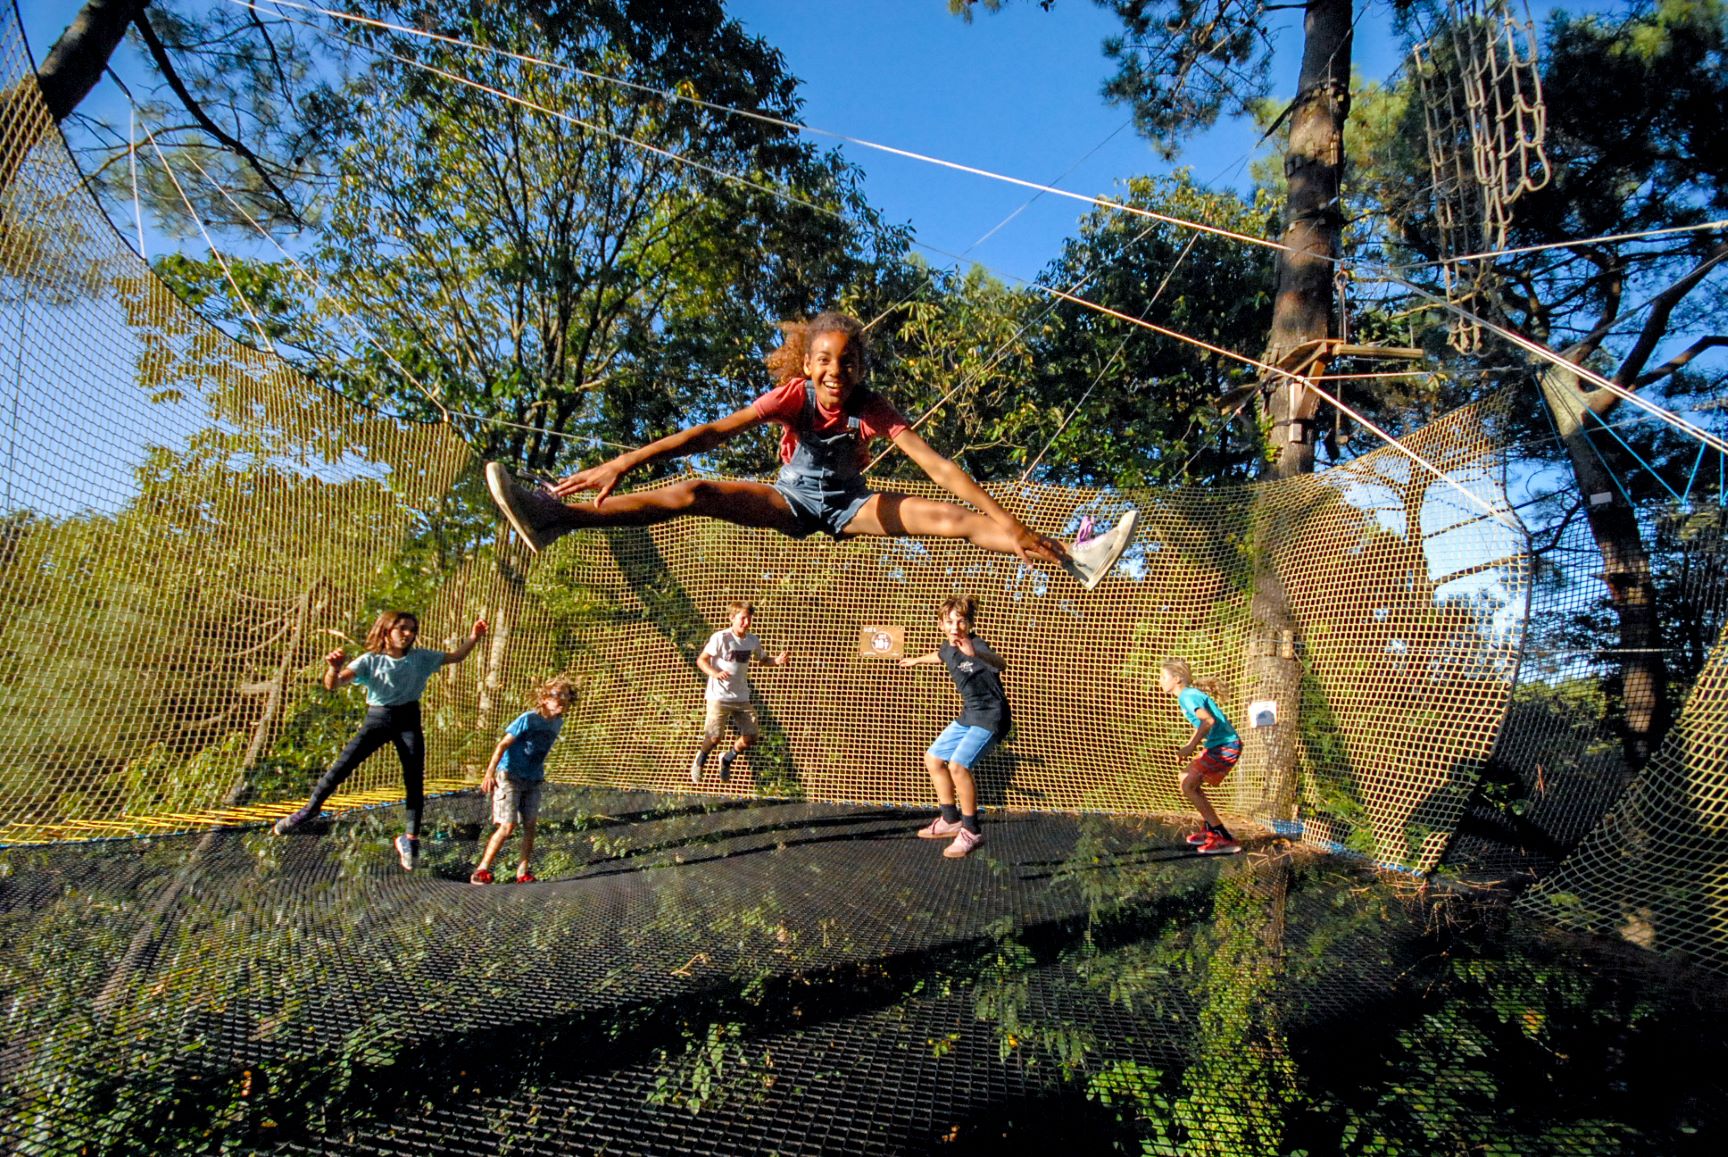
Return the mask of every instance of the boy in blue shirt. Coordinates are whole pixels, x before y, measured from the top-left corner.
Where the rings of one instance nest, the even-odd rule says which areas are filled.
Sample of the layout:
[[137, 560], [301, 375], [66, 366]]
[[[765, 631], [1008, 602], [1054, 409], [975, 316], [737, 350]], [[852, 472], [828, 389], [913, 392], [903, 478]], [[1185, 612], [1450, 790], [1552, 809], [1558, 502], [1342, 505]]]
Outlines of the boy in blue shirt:
[[495, 748], [480, 785], [482, 791], [493, 798], [493, 818], [497, 825], [470, 880], [476, 886], [494, 882], [491, 864], [518, 824], [522, 826], [521, 858], [516, 875], [516, 883], [536, 882], [530, 866], [538, 815], [543, 791], [545, 758], [561, 731], [565, 711], [575, 698], [575, 689], [568, 679], [560, 675], [542, 686], [537, 694], [537, 707], [520, 715], [508, 727]]

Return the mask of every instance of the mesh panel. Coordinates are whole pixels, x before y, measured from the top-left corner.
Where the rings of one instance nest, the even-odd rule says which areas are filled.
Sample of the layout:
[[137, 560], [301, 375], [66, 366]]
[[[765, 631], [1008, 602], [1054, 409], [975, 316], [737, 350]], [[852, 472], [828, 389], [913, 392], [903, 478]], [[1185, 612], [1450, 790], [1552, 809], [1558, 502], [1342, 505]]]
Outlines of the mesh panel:
[[[39, 104], [17, 99], [0, 137], [11, 151], [35, 140], [0, 208], [8, 225], [0, 241], [8, 427], [0, 603], [7, 617], [9, 678], [0, 683], [0, 826], [198, 812], [231, 802], [241, 774], [273, 741], [302, 685], [306, 664], [337, 642], [324, 631], [348, 625], [420, 513], [447, 493], [468, 454], [447, 430], [406, 424], [339, 401], [275, 358], [237, 344], [184, 308], [117, 238], [95, 210]], [[28, 74], [11, 21], [5, 43], [8, 83]]]
[[1688, 699], [1677, 725], [1612, 813], [1522, 903], [1564, 924], [1621, 937], [1648, 948], [1687, 954], [1721, 969], [1728, 969], [1728, 647], [1726, 630]]
[[[1145, 513], [1138, 539], [1111, 580], [1088, 595], [1066, 578], [953, 542], [866, 540], [827, 545], [699, 520], [566, 538], [535, 561], [499, 548], [467, 451], [448, 429], [413, 425], [343, 402], [269, 355], [232, 341], [181, 306], [120, 242], [82, 191], [63, 147], [34, 110], [5, 139], [37, 139], [7, 197], [7, 220], [34, 223], [7, 233], [3, 359], [13, 370], [5, 567], [0, 587], [11, 652], [31, 676], [7, 680], [0, 734], [0, 837], [11, 841], [161, 829], [273, 814], [268, 805], [301, 797], [313, 768], [282, 765], [288, 746], [334, 753], [353, 717], [312, 686], [322, 652], [385, 604], [423, 610], [427, 642], [454, 637], [478, 614], [494, 623], [492, 639], [428, 691], [429, 775], [435, 787], [473, 784], [494, 738], [541, 678], [569, 668], [586, 683], [548, 772], [566, 783], [683, 787], [704, 704], [695, 654], [736, 596], [756, 600], [759, 633], [794, 662], [757, 678], [766, 736], [724, 790], [839, 801], [928, 802], [920, 752], [955, 712], [943, 673], [858, 657], [862, 626], [903, 626], [911, 654], [934, 648], [937, 600], [962, 591], [982, 599], [981, 631], [1006, 658], [1017, 732], [978, 772], [988, 807], [1182, 811], [1172, 750], [1187, 734], [1173, 701], [1155, 691], [1158, 663], [1172, 653], [1226, 682], [1225, 710], [1245, 729], [1249, 700], [1284, 699], [1280, 723], [1255, 731], [1219, 802], [1237, 814], [1302, 810], [1321, 839], [1345, 841], [1383, 861], [1425, 867], [1436, 861], [1497, 727], [1515, 670], [1526, 568], [1521, 537], [1390, 449], [1317, 477], [1229, 490], [1110, 494], [1052, 487], [997, 488], [998, 499], [1034, 527], [1070, 531], [1084, 512], [1112, 521], [1132, 503]], [[1497, 406], [1459, 410], [1409, 441], [1482, 505], [1502, 512]], [[391, 797], [397, 772], [387, 751], [350, 781], [347, 803]], [[1282, 649], [1301, 680], [1281, 685], [1273, 660]], [[9, 74], [26, 75], [14, 37]], [[1297, 780], [1270, 765], [1287, 751]]]
[[713, 1153], [1154, 1151], [1222, 1154], [1349, 1151], [1352, 1135], [1407, 1152], [1704, 1153], [1728, 1116], [1720, 1088], [1728, 1012], [1719, 989], [1650, 955], [1566, 935], [1496, 907], [1492, 897], [1393, 887], [1345, 861], [1262, 844], [1255, 856], [1205, 860], [1179, 852], [1181, 829], [1133, 818], [1022, 813], [990, 825], [990, 844], [957, 865], [911, 835], [913, 815], [842, 805], [684, 800], [554, 787], [542, 858], [562, 878], [529, 888], [461, 883], [488, 829], [473, 798], [433, 800], [424, 868], [404, 874], [382, 855], [393, 816], [353, 814], [317, 837], [277, 840], [262, 832], [7, 851], [0, 900], [0, 986], [9, 1010], [0, 1044], [0, 1148], [36, 1153], [203, 1151]]
[[[1245, 705], [1261, 693], [1248, 677], [1250, 657], [1269, 643], [1251, 608], [1256, 557], [1269, 558], [1283, 579], [1305, 664], [1303, 793], [1326, 838], [1350, 838], [1383, 860], [1430, 863], [1459, 812], [1494, 733], [1516, 664], [1524, 573], [1520, 539], [1398, 456], [1378, 455], [1324, 477], [1232, 491], [1116, 494], [1034, 487], [997, 490], [994, 497], [1033, 526], [1070, 527], [1083, 510], [1112, 520], [1126, 501], [1142, 508], [1140, 536], [1113, 579], [1088, 596], [1066, 581], [952, 542], [861, 541], [821, 546], [719, 524], [682, 523], [560, 540], [527, 582], [531, 602], [573, 597], [586, 618], [568, 627], [590, 690], [574, 713], [583, 740], [553, 749], [553, 774], [582, 783], [682, 785], [703, 706], [693, 658], [733, 596], [754, 598], [757, 630], [771, 650], [790, 649], [793, 662], [756, 678], [758, 701], [775, 737], [738, 765], [760, 790], [822, 799], [922, 803], [930, 791], [917, 754], [953, 715], [953, 695], [940, 669], [906, 670], [856, 654], [862, 625], [902, 625], [909, 654], [936, 647], [935, 603], [948, 593], [973, 593], [983, 600], [980, 631], [1006, 658], [1017, 731], [979, 774], [986, 804], [1127, 811], [1181, 810], [1172, 751], [1187, 729], [1155, 681], [1162, 658], [1178, 653], [1231, 688], [1223, 705], [1249, 738], [1240, 770], [1223, 789], [1239, 813], [1265, 809], [1274, 790], [1266, 759], [1274, 737], [1248, 731]], [[1414, 442], [1491, 500], [1497, 493], [1487, 413], [1467, 410], [1433, 427]]]

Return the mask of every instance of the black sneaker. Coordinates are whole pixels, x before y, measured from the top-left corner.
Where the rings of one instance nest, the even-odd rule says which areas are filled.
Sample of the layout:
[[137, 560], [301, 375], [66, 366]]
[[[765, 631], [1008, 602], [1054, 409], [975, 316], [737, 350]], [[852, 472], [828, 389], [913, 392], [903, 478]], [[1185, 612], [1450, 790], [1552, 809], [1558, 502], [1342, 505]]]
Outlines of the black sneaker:
[[554, 496], [539, 486], [530, 487], [516, 482], [502, 463], [494, 461], [485, 465], [485, 477], [490, 495], [502, 514], [531, 552], [538, 553], [570, 528], [559, 524], [565, 505]]
[[306, 817], [302, 812], [296, 811], [278, 819], [271, 828], [274, 835], [283, 836], [290, 834], [303, 822]]

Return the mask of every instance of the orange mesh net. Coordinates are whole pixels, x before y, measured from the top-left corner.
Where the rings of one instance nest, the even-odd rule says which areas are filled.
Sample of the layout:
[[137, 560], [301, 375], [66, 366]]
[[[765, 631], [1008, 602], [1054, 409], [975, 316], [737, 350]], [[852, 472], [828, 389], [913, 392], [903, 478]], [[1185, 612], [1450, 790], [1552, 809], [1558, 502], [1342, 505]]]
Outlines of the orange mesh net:
[[[1227, 684], [1224, 705], [1247, 741], [1241, 767], [1213, 794], [1229, 813], [1304, 818], [1310, 833], [1413, 868], [1435, 864], [1498, 728], [1516, 670], [1527, 575], [1524, 536], [1506, 523], [1496, 405], [1460, 410], [1409, 439], [1455, 486], [1388, 449], [1317, 477], [1218, 491], [1111, 493], [1029, 485], [993, 489], [1029, 525], [1067, 534], [1085, 513], [1109, 523], [1132, 504], [1144, 514], [1134, 547], [1099, 590], [954, 542], [887, 540], [821, 543], [700, 521], [569, 537], [534, 561], [499, 540], [469, 452], [449, 429], [412, 424], [343, 401], [282, 362], [225, 336], [179, 303], [107, 226], [39, 107], [15, 99], [0, 134], [19, 168], [5, 194], [0, 355], [11, 374], [0, 609], [10, 626], [0, 722], [0, 840], [19, 841], [163, 830], [282, 814], [351, 730], [356, 694], [330, 697], [315, 686], [321, 655], [388, 605], [423, 610], [425, 642], [455, 637], [479, 614], [495, 629], [473, 658], [436, 679], [426, 698], [431, 787], [474, 784], [497, 735], [543, 677], [568, 669], [584, 687], [547, 769], [559, 781], [687, 790], [705, 683], [693, 660], [734, 597], [756, 601], [758, 634], [793, 663], [756, 676], [764, 738], [719, 791], [924, 805], [931, 795], [920, 752], [955, 712], [955, 695], [939, 668], [908, 669], [858, 653], [863, 627], [902, 627], [910, 654], [936, 646], [935, 604], [954, 592], [982, 600], [981, 632], [1006, 658], [1016, 732], [978, 771], [986, 807], [1182, 811], [1173, 752], [1187, 726], [1155, 684], [1161, 659], [1176, 654]], [[357, 773], [337, 805], [391, 799], [397, 768], [387, 752]], [[1253, 701], [1274, 703], [1278, 721], [1250, 728]], [[8, 76], [27, 76], [16, 37], [8, 42]]]
[[[991, 488], [1007, 508], [1043, 531], [1070, 534], [1085, 513], [1110, 523], [1131, 505], [1143, 512], [1136, 542], [1110, 579], [1088, 594], [1064, 576], [946, 541], [801, 541], [700, 520], [567, 537], [535, 560], [501, 537], [469, 450], [449, 428], [415, 424], [350, 403], [199, 319], [163, 287], [104, 221], [32, 91], [17, 29], [8, 22], [0, 154], [11, 177], [0, 202], [0, 350], [7, 432], [0, 514], [0, 843], [126, 835], [268, 819], [293, 807], [354, 726], [358, 695], [317, 689], [322, 653], [359, 636], [378, 608], [422, 609], [427, 643], [456, 638], [478, 614], [495, 628], [472, 658], [436, 679], [426, 699], [432, 789], [472, 786], [499, 732], [546, 675], [569, 670], [583, 687], [548, 769], [561, 782], [922, 805], [931, 798], [920, 755], [957, 703], [940, 668], [905, 669], [859, 652], [864, 628], [899, 628], [912, 655], [936, 646], [935, 604], [952, 593], [981, 599], [980, 631], [1005, 658], [1016, 731], [978, 771], [986, 807], [1181, 812], [1173, 751], [1188, 729], [1155, 682], [1161, 659], [1178, 654], [1227, 685], [1223, 704], [1247, 742], [1240, 768], [1213, 794], [1227, 813], [1300, 824], [1304, 838], [1348, 845], [1382, 862], [1426, 870], [1442, 856], [1489, 752], [1516, 766], [1565, 847], [1589, 830], [1617, 793], [1597, 729], [1564, 736], [1541, 696], [1564, 672], [1522, 652], [1532, 564], [1502, 489], [1508, 444], [1503, 400], [1459, 410], [1406, 439], [1449, 483], [1390, 448], [1312, 478], [1212, 491], [1102, 492], [1030, 485]], [[1728, 682], [1720, 638], [1669, 742], [1614, 810], [1530, 900], [1564, 921], [1717, 962], [1728, 960], [1724, 856]], [[704, 708], [695, 655], [736, 597], [757, 603], [757, 633], [793, 662], [755, 677], [764, 737], [725, 783], [687, 778]], [[393, 802], [401, 787], [388, 752], [357, 773], [335, 806]], [[1523, 661], [1525, 702], [1500, 736]]]

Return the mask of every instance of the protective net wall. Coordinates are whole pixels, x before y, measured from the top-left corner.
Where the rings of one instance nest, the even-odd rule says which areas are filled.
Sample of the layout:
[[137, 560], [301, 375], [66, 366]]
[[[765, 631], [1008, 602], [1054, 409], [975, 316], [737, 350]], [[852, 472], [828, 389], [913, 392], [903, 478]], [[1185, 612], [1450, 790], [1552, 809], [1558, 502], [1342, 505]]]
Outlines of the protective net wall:
[[[526, 580], [535, 637], [569, 639], [571, 666], [587, 674], [589, 691], [576, 712], [583, 740], [554, 750], [556, 774], [589, 783], [683, 786], [704, 708], [694, 657], [735, 597], [755, 601], [757, 634], [791, 661], [754, 679], [769, 738], [740, 765], [756, 790], [821, 798], [919, 804], [930, 792], [918, 754], [954, 714], [954, 697], [940, 668], [913, 669], [860, 654], [859, 634], [870, 626], [900, 627], [908, 655], [936, 648], [935, 604], [949, 593], [981, 598], [980, 633], [1010, 661], [1005, 680], [1017, 722], [999, 757], [978, 769], [987, 806], [1181, 811], [1173, 750], [1188, 733], [1171, 699], [1155, 690], [1160, 661], [1173, 654], [1225, 679], [1228, 710], [1248, 738], [1241, 770], [1223, 789], [1238, 813], [1274, 810], [1281, 788], [1273, 757], [1281, 745], [1298, 752], [1295, 795], [1331, 838], [1354, 840], [1378, 858], [1401, 863], [1432, 862], [1488, 750], [1515, 670], [1524, 574], [1519, 536], [1404, 459], [1386, 454], [1319, 478], [1232, 491], [1112, 494], [1038, 487], [997, 490], [996, 498], [1034, 527], [1071, 528], [1084, 511], [1110, 522], [1130, 503], [1143, 514], [1137, 541], [1114, 577], [1094, 592], [959, 543], [903, 541], [797, 542], [721, 524], [685, 524], [561, 540]], [[1412, 444], [1442, 459], [1487, 502], [1497, 493], [1489, 411], [1464, 411], [1434, 426]], [[1248, 702], [1281, 695], [1261, 682], [1256, 662], [1275, 645], [1301, 652], [1303, 721], [1248, 729]], [[1278, 577], [1291, 624], [1287, 641], [1256, 611], [1256, 575], [1264, 560]]]
[[1590, 832], [1562, 864], [1522, 901], [1524, 905], [1564, 924], [1620, 937], [1649, 948], [1683, 953], [1722, 968], [1728, 961], [1728, 653], [1728, 631], [1718, 641], [1669, 738], [1604, 821]]
[[[297, 799], [353, 728], [360, 697], [316, 688], [323, 652], [358, 638], [377, 609], [400, 605], [423, 612], [426, 643], [455, 638], [479, 615], [495, 628], [478, 652], [428, 691], [429, 776], [435, 789], [475, 783], [496, 736], [548, 674], [572, 671], [584, 689], [548, 770], [565, 783], [685, 790], [704, 705], [696, 654], [737, 597], [757, 603], [757, 632], [791, 664], [756, 676], [764, 740], [715, 791], [904, 804], [929, 801], [920, 752], [955, 713], [955, 696], [939, 668], [907, 669], [859, 653], [865, 627], [901, 627], [911, 655], [936, 647], [935, 604], [960, 592], [982, 600], [981, 632], [1006, 658], [1016, 731], [978, 773], [986, 807], [1181, 811], [1173, 750], [1188, 728], [1156, 683], [1160, 660], [1176, 654], [1227, 684], [1224, 704], [1248, 740], [1241, 768], [1219, 792], [1228, 812], [1305, 818], [1310, 831], [1394, 864], [1433, 865], [1493, 740], [1515, 675], [1527, 579], [1523, 537], [1505, 511], [1496, 405], [1459, 410], [1409, 440], [1452, 484], [1390, 449], [1317, 477], [1216, 492], [1107, 493], [1034, 486], [996, 489], [1000, 501], [1036, 528], [1068, 534], [1085, 513], [1111, 522], [1131, 505], [1143, 510], [1136, 545], [1096, 592], [961, 543], [897, 540], [804, 543], [708, 521], [570, 537], [533, 561], [499, 537], [469, 454], [450, 429], [410, 424], [343, 401], [281, 362], [210, 327], [171, 296], [103, 220], [39, 107], [14, 100], [3, 137], [20, 167], [7, 191], [1, 355], [11, 374], [0, 607], [11, 624], [0, 733], [0, 838], [9, 842], [169, 829], [278, 814]], [[395, 761], [386, 751], [351, 781], [339, 804], [399, 797]], [[1277, 721], [1250, 730], [1247, 706], [1274, 703]], [[8, 42], [8, 77], [27, 75], [16, 34]]]

